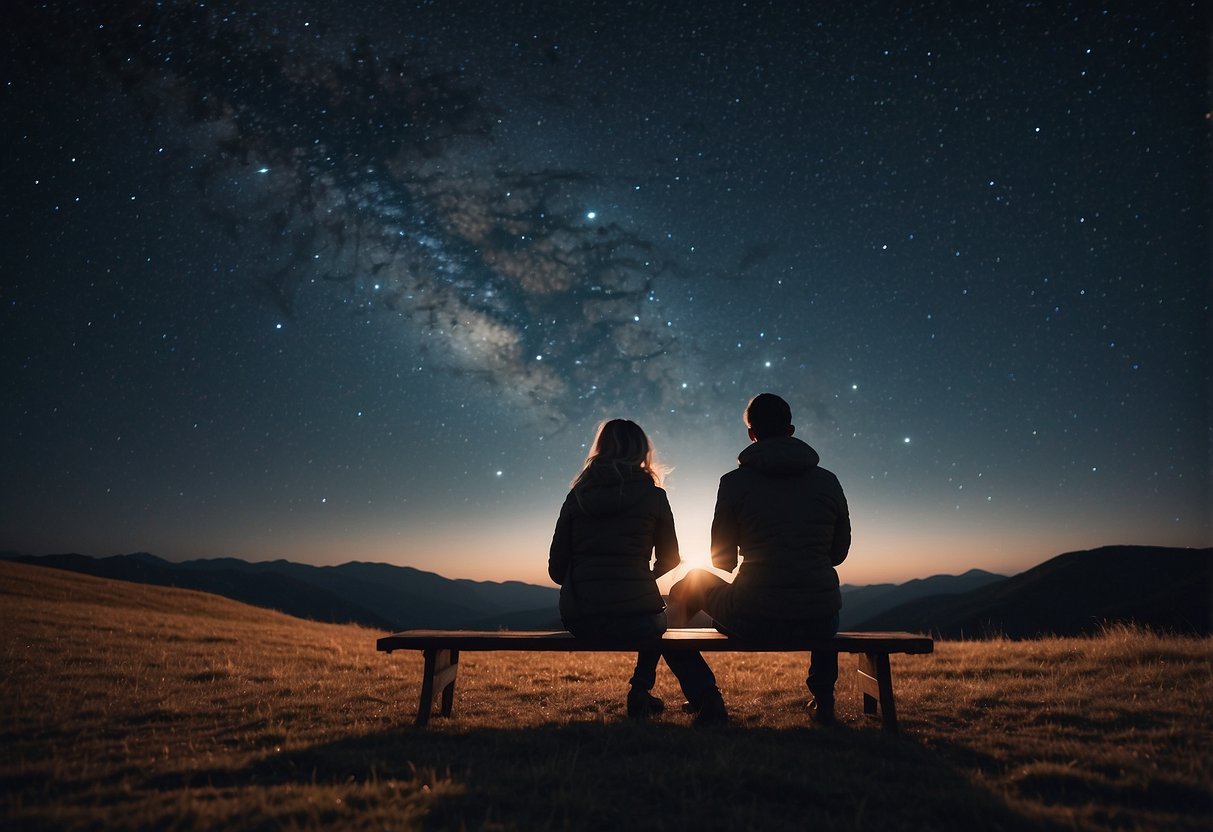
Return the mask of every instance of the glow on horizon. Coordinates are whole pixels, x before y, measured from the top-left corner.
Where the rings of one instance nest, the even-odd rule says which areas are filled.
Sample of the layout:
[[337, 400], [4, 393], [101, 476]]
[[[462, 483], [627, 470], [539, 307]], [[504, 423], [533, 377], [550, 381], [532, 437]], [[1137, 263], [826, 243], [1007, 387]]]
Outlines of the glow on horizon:
[[[315, 565], [335, 565], [352, 561], [383, 562], [433, 572], [448, 578], [488, 581], [519, 581], [551, 587], [546, 571], [548, 548], [565, 483], [553, 483], [539, 506], [533, 495], [520, 504], [480, 507], [460, 515], [412, 514], [389, 522], [378, 516], [330, 518], [322, 516], [230, 521], [226, 523], [167, 516], [162, 526], [135, 528], [98, 515], [87, 533], [46, 523], [36, 539], [10, 541], [11, 548], [30, 554], [77, 552], [99, 556], [146, 551], [174, 561], [231, 556], [251, 561], [284, 559]], [[1115, 544], [1207, 546], [1203, 529], [1179, 523], [1165, 526], [1125, 510], [1112, 524], [1099, 506], [1040, 509], [1031, 524], [1023, 522], [1023, 509], [1003, 512], [996, 506], [955, 515], [913, 500], [877, 500], [859, 486], [849, 490], [854, 540], [849, 558], [838, 568], [841, 582], [854, 585], [900, 582], [942, 574], [960, 574], [975, 568], [1006, 575], [1016, 574], [1065, 552]], [[715, 477], [695, 476], [688, 466], [666, 482], [685, 565], [658, 582], [663, 591], [690, 568], [707, 566]]]
[[[514, 503], [475, 507], [456, 514], [412, 511], [390, 521], [378, 515], [331, 517], [327, 515], [186, 518], [166, 512], [156, 526], [135, 526], [97, 513], [83, 531], [44, 522], [37, 537], [9, 540], [10, 548], [30, 554], [77, 552], [99, 556], [146, 551], [174, 561], [231, 556], [251, 561], [284, 559], [315, 565], [333, 565], [353, 561], [381, 562], [417, 568], [450, 578], [491, 581], [519, 581], [551, 587], [545, 567], [552, 530], [566, 484], [560, 480]], [[949, 512], [911, 495], [899, 500], [876, 498], [860, 485], [848, 489], [853, 525], [853, 549], [838, 571], [843, 584], [897, 583], [940, 574], [960, 574], [974, 568], [1006, 575], [1016, 574], [1065, 552], [1115, 544], [1208, 546], [1204, 525], [1152, 522], [1145, 509], [1122, 511], [1112, 523], [1099, 505], [1036, 508], [1032, 523], [1024, 523], [1024, 508], [983, 504], [968, 512]], [[666, 484], [686, 565], [658, 582], [663, 590], [691, 566], [707, 567], [716, 477], [684, 466]], [[675, 458], [691, 459], [689, 452]]]
[[[419, 526], [409, 524], [354, 533], [275, 535], [239, 543], [234, 540], [183, 550], [164, 540], [142, 548], [172, 560], [231, 556], [253, 561], [283, 559], [318, 565], [335, 565], [352, 561], [382, 562], [432, 572], [448, 578], [484, 581], [517, 581], [553, 587], [545, 571], [555, 510], [533, 517], [495, 517], [480, 523]], [[1006, 524], [938, 529], [912, 528], [898, 522], [866, 523], [856, 529], [851, 553], [838, 570], [842, 583], [856, 585], [895, 583], [942, 574], [961, 574], [973, 568], [1010, 576], [1026, 570], [1064, 552], [1113, 544], [1194, 545], [1184, 539], [1144, 539], [1074, 529], [1064, 532], [1055, 528], [1015, 532], [1009, 519]], [[691, 568], [708, 568], [710, 508], [697, 513], [683, 511], [678, 534], [685, 564], [657, 582], [663, 591]]]

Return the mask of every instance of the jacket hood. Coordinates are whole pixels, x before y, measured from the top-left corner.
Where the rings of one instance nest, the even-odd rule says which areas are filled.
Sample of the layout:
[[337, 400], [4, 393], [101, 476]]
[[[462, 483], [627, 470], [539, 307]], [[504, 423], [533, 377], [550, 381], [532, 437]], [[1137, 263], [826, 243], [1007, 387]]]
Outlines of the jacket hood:
[[647, 472], [637, 469], [618, 471], [608, 464], [592, 465], [588, 477], [573, 491], [580, 508], [588, 515], [596, 517], [610, 516], [626, 511], [642, 500], [655, 486], [651, 477]]
[[781, 476], [801, 474], [817, 466], [820, 460], [819, 454], [808, 444], [792, 436], [759, 440], [752, 443], [737, 456], [739, 465], [768, 475]]

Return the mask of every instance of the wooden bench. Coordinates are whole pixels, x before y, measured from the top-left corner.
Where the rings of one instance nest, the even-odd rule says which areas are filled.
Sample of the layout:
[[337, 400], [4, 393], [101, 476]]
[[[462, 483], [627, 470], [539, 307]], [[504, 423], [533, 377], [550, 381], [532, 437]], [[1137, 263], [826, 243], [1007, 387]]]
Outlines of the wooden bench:
[[785, 652], [830, 651], [859, 654], [858, 669], [865, 713], [874, 716], [879, 712], [885, 732], [897, 733], [897, 721], [889, 658], [891, 653], [926, 654], [933, 652], [933, 640], [929, 637], [899, 632], [842, 632], [829, 639], [776, 643], [772, 642], [754, 643], [731, 638], [711, 629], [670, 629], [658, 641], [614, 641], [577, 639], [566, 631], [478, 631], [410, 630], [379, 638], [376, 649], [388, 653], [401, 649], [422, 650], [424, 657], [424, 670], [416, 725], [423, 726], [429, 721], [435, 692], [441, 692], [441, 715], [451, 716], [460, 651], [631, 652], [641, 648], [697, 650], [707, 652]]

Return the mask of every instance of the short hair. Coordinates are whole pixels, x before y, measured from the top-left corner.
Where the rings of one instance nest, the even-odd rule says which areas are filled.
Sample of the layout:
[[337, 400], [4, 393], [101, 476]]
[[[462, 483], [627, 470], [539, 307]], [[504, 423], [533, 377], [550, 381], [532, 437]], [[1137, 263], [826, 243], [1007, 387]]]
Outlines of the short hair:
[[783, 398], [771, 393], [761, 393], [750, 400], [744, 414], [745, 423], [758, 439], [762, 439], [787, 435], [792, 423], [791, 408]]

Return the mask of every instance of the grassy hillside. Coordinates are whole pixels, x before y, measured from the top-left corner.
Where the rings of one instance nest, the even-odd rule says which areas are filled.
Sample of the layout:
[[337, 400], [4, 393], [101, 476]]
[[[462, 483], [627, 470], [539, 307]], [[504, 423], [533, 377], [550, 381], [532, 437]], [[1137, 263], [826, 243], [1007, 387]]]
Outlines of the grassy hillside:
[[[696, 733], [676, 707], [654, 725], [630, 725], [621, 714], [629, 657], [609, 654], [467, 654], [462, 659], [455, 720], [436, 719], [425, 732], [411, 727], [421, 668], [417, 654], [376, 654], [372, 630], [306, 622], [199, 593], [122, 583], [22, 564], [0, 563], [0, 823], [5, 829], [408, 828], [531, 829], [973, 829], [1207, 829], [1213, 800], [1213, 642], [1116, 629], [1096, 638], [939, 644], [937, 655], [893, 658], [903, 736], [889, 739], [859, 713], [853, 657], [842, 657], [839, 728], [811, 728], [804, 715], [803, 655], [711, 655], [736, 724], [724, 730]], [[682, 700], [665, 672], [657, 691], [672, 707]]]

